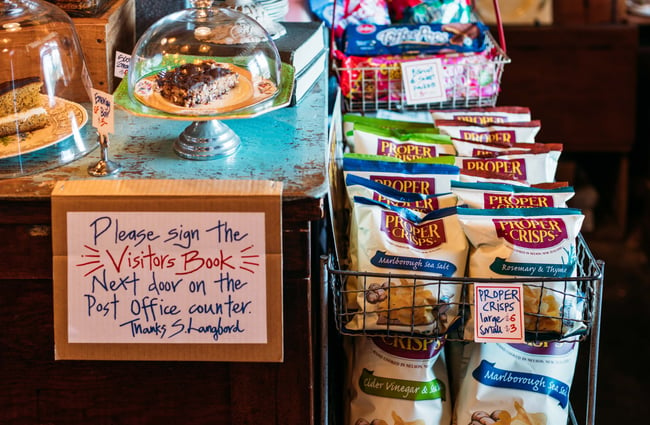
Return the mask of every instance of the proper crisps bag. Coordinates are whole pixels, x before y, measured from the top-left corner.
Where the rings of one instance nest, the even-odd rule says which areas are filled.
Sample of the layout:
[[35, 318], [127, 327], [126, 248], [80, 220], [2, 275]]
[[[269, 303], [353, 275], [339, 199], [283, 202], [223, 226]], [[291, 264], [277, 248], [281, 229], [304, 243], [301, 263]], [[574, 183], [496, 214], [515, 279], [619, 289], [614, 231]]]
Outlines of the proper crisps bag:
[[[579, 210], [568, 208], [528, 208], [474, 209], [458, 207], [458, 218], [470, 243], [468, 274], [469, 278], [515, 278], [520, 277], [567, 278], [576, 276], [577, 268], [576, 242], [584, 217]], [[550, 338], [566, 337], [584, 331], [583, 315], [584, 299], [575, 281], [567, 280], [552, 281], [547, 280], [537, 283], [526, 283], [523, 287], [524, 324], [527, 331], [546, 335]], [[467, 338], [472, 339], [474, 318], [470, 317], [465, 329]], [[473, 291], [469, 290], [470, 304], [473, 304]]]
[[455, 401], [453, 425], [497, 424], [502, 425], [567, 425], [570, 388], [574, 377], [578, 348], [578, 342], [541, 342], [532, 344], [474, 343], [467, 347], [470, 351], [468, 365]]
[[487, 209], [516, 208], [567, 207], [567, 201], [574, 196], [574, 188], [567, 186], [548, 188], [541, 188], [491, 183], [471, 183], [455, 181], [451, 183], [452, 191], [458, 198], [459, 205], [463, 204], [470, 208]]
[[344, 176], [351, 174], [366, 178], [384, 184], [401, 191], [428, 194], [449, 193], [451, 186], [450, 181], [459, 179], [460, 169], [453, 164], [454, 156], [434, 158], [430, 161], [439, 161], [430, 163], [403, 162], [394, 158], [354, 154], [344, 154], [343, 163], [343, 172]]
[[[393, 207], [365, 198], [355, 197], [350, 228], [350, 265], [353, 270], [369, 273], [408, 275], [428, 275], [434, 277], [464, 277], [468, 251], [468, 244], [456, 215], [456, 207], [440, 209], [421, 217], [406, 209]], [[431, 282], [406, 276], [402, 277], [369, 276], [365, 278], [348, 279], [346, 283], [349, 307], [360, 310], [346, 326], [350, 330], [391, 330], [409, 332], [416, 331], [423, 334], [444, 334], [459, 317], [459, 303], [461, 299], [462, 284]]]
[[354, 152], [359, 153], [393, 157], [403, 161], [411, 161], [420, 159], [433, 158], [445, 155], [455, 155], [456, 151], [450, 137], [432, 132], [426, 132], [422, 129], [408, 130], [388, 129], [359, 124], [354, 125]]
[[408, 209], [423, 215], [438, 209], [452, 207], [457, 205], [457, 197], [452, 193], [436, 194], [428, 195], [419, 193], [399, 191], [391, 187], [378, 182], [351, 174], [345, 177], [345, 184], [350, 203], [353, 204], [353, 200], [355, 196], [369, 198], [389, 205]]
[[344, 340], [348, 361], [345, 398], [345, 424], [350, 425], [450, 425], [452, 407], [442, 339], [403, 338], [391, 337], [354, 337]]
[[528, 107], [514, 106], [497, 106], [493, 107], [480, 107], [464, 109], [431, 110], [431, 114], [433, 122], [445, 120], [456, 120], [481, 125], [494, 124], [510, 122], [522, 122], [531, 121], [531, 112]]

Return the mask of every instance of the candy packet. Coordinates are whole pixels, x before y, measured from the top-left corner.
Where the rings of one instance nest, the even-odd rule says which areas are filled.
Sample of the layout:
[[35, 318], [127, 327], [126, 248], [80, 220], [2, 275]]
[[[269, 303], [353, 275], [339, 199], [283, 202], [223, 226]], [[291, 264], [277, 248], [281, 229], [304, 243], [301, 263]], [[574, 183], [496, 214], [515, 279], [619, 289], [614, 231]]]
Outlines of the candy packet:
[[360, 56], [401, 55], [451, 53], [472, 53], [484, 51], [485, 47], [487, 28], [483, 23], [475, 23], [422, 24], [360, 25], [348, 25], [345, 32], [343, 51], [346, 55]]
[[[472, 4], [471, 0], [422, 0], [419, 2], [413, 2], [403, 9], [402, 18], [395, 16], [393, 21], [400, 20], [406, 23], [469, 23], [473, 21], [472, 14]], [[395, 5], [393, 4], [395, 0], [389, 1], [389, 13], [394, 13]]]

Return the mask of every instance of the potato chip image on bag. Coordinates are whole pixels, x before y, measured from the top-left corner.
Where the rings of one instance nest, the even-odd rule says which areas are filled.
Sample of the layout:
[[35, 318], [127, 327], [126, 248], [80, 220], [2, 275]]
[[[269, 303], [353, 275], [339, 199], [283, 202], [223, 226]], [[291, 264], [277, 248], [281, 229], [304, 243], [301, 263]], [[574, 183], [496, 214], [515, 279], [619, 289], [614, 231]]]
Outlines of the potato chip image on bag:
[[[524, 316], [526, 331], [545, 334], [550, 338], [564, 337], [586, 331], [583, 319], [585, 297], [580, 292], [576, 281], [561, 279], [575, 277], [577, 272], [576, 242], [584, 217], [580, 210], [568, 208], [526, 208], [474, 209], [458, 207], [458, 216], [470, 244], [468, 274], [469, 278], [553, 278], [524, 284]], [[465, 331], [467, 339], [471, 339], [473, 334], [473, 317], [469, 318]], [[469, 302], [473, 304], [473, 291], [469, 291]]]
[[[439, 277], [462, 277], [465, 272], [468, 250], [468, 244], [456, 215], [456, 207], [445, 208], [434, 211], [422, 217], [407, 209], [391, 206], [367, 198], [355, 197], [350, 228], [350, 265], [352, 269], [379, 275], [346, 280], [348, 307], [359, 311], [345, 327], [351, 330], [373, 330], [416, 331], [423, 334], [444, 334], [459, 317], [459, 304], [461, 300], [462, 283], [427, 281], [426, 276]], [[384, 274], [393, 273], [397, 275], [389, 280]], [[424, 278], [413, 279], [409, 275], [418, 275]]]
[[569, 408], [569, 396], [574, 376], [579, 344], [575, 342], [540, 342], [525, 344], [483, 343], [472, 343], [468, 361], [455, 401], [452, 425], [494, 424], [505, 425], [555, 425], [567, 423]]

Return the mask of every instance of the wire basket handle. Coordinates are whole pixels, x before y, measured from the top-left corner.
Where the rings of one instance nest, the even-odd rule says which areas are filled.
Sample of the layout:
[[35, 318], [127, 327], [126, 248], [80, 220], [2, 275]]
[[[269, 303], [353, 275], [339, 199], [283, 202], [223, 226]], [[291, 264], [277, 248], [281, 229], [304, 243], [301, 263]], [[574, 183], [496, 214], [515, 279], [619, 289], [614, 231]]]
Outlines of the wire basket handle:
[[498, 42], [501, 49], [505, 54], [507, 52], [506, 48], [506, 44], [504, 31], [498, 0], [493, 0], [493, 4], [495, 15], [498, 34], [499, 40]]

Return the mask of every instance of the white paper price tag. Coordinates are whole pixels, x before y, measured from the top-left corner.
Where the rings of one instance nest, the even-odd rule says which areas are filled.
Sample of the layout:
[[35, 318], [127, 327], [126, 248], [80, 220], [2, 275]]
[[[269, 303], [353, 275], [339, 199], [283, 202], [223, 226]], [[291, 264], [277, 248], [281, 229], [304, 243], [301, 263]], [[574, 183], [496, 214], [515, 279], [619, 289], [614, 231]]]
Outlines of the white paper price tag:
[[117, 51], [115, 57], [114, 77], [123, 78], [127, 75], [130, 62], [131, 56], [123, 52]]
[[114, 132], [114, 107], [113, 96], [101, 91], [92, 88], [92, 124], [97, 130], [100, 135], [107, 135]]
[[474, 341], [479, 342], [494, 342], [521, 343], [525, 342], [525, 337], [523, 311], [523, 284], [484, 284], [474, 283]]
[[409, 104], [431, 103], [447, 101], [443, 75], [444, 70], [440, 59], [430, 59], [426, 60], [405, 62], [401, 63], [403, 85], [405, 93], [406, 101]]

